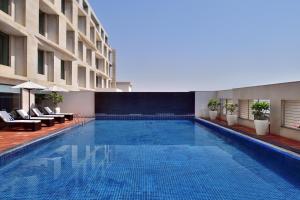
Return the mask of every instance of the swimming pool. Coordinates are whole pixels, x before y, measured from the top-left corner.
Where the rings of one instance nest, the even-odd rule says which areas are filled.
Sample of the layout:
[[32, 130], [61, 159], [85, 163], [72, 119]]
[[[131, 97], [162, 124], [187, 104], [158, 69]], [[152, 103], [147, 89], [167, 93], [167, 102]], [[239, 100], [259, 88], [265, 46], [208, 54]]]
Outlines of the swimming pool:
[[76, 128], [32, 150], [28, 153], [0, 168], [0, 199], [125, 199], [129, 200], [138, 199], [227, 199], [248, 199], [253, 200], [266, 199], [271, 200], [300, 199], [300, 182], [299, 171], [294, 171], [285, 165], [281, 165], [268, 153], [258, 153], [248, 145], [244, 145], [236, 139], [225, 136], [219, 131], [188, 120], [127, 120], [116, 121], [110, 120], [104, 121], [96, 120], [82, 127]]

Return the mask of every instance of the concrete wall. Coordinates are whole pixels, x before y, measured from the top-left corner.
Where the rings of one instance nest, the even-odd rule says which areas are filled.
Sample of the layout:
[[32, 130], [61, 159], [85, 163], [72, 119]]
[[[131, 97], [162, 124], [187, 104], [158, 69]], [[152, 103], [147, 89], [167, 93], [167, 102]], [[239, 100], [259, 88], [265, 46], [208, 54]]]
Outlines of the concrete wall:
[[78, 114], [83, 117], [91, 117], [95, 116], [95, 94], [94, 92], [86, 91], [82, 91], [78, 92], [74, 92], [62, 93], [64, 97], [64, 102], [59, 105], [61, 108], [61, 112], [69, 112]]
[[[217, 91], [217, 98], [232, 99], [234, 103], [238, 103], [240, 101], [238, 100], [257, 99], [270, 100], [271, 104], [270, 112], [271, 112], [270, 116], [271, 130], [272, 133], [278, 134], [288, 138], [295, 139], [300, 141], [300, 130], [290, 129], [291, 128], [282, 127], [282, 100], [300, 100], [300, 93], [298, 92], [300, 87], [300, 82], [290, 82], [288, 83], [284, 83], [268, 85], [250, 87], [242, 88], [236, 88], [231, 90], [221, 91]], [[254, 128], [254, 124], [252, 120], [239, 119], [239, 124]]]
[[215, 91], [196, 91], [195, 94], [195, 116], [200, 117], [208, 117], [208, 110], [207, 106], [210, 99], [212, 98], [216, 98], [217, 96], [217, 92]]
[[132, 86], [130, 82], [116, 82], [116, 87], [124, 92], [132, 92]]

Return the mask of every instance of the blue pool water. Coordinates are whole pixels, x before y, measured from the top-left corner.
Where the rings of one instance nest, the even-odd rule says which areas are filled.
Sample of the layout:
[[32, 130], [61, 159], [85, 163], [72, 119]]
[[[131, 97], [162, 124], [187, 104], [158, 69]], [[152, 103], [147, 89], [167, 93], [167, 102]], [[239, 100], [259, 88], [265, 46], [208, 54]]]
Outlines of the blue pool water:
[[264, 155], [258, 154], [234, 141], [222, 136], [222, 134], [190, 121], [179, 120], [169, 121], [146, 121], [140, 120], [138, 121], [94, 121], [82, 127], [74, 129], [54, 140], [40, 146], [10, 163], [0, 168], [0, 199], [70, 199], [74, 200], [91, 199], [116, 199], [120, 200], [149, 199], [158, 199], [174, 200], [178, 199], [229, 200], [247, 199], [252, 200], [282, 200], [286, 199], [295, 200], [300, 199], [300, 187], [299, 172], [285, 170], [285, 166], [273, 166]]

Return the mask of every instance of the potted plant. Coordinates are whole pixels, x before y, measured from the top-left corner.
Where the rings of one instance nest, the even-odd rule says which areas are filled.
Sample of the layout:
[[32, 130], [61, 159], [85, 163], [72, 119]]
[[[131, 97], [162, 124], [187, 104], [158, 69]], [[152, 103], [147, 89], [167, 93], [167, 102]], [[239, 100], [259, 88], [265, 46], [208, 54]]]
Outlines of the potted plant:
[[270, 104], [267, 102], [257, 102], [253, 104], [251, 108], [252, 109], [252, 113], [254, 116], [254, 123], [257, 135], [265, 135], [267, 132], [269, 125], [269, 118]]
[[236, 110], [238, 106], [237, 104], [229, 103], [228, 102], [225, 106], [227, 113], [226, 117], [228, 125], [231, 126], [235, 125], [237, 122], [237, 115], [233, 113], [236, 111]]
[[220, 105], [220, 103], [218, 99], [210, 99], [208, 105], [209, 110], [209, 114], [210, 120], [215, 120], [218, 114], [218, 109]]
[[63, 96], [56, 92], [52, 92], [48, 95], [48, 99], [52, 102], [55, 109], [55, 113], [60, 113], [60, 107], [58, 107], [58, 104], [63, 102]]

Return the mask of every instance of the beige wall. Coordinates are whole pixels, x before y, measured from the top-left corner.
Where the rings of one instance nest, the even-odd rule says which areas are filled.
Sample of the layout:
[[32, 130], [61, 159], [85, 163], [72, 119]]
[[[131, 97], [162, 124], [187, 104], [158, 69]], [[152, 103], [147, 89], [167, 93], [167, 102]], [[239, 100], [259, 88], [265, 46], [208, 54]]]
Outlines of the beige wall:
[[79, 114], [80, 116], [87, 117], [91, 117], [95, 116], [95, 94], [94, 92], [86, 91], [81, 91], [79, 92], [75, 92], [61, 93], [64, 97], [64, 102], [59, 105], [61, 108], [61, 112], [69, 112]]
[[[217, 98], [232, 99], [237, 104], [239, 100], [248, 99], [261, 99], [270, 100], [271, 104], [271, 113], [270, 118], [271, 128], [271, 132], [281, 135], [288, 138], [295, 139], [300, 141], [300, 130], [296, 130], [282, 127], [282, 100], [300, 100], [300, 93], [298, 92], [300, 87], [300, 82], [290, 82], [286, 83], [267, 85], [250, 87], [240, 88], [236, 88], [231, 90], [223, 91], [217, 91]], [[254, 124], [252, 120], [239, 119], [240, 124], [254, 128]]]
[[195, 94], [195, 116], [200, 117], [204, 117], [204, 118], [208, 117], [208, 111], [209, 111], [207, 107], [208, 103], [210, 99], [218, 97], [217, 96], [217, 92], [215, 91], [196, 91]]
[[[21, 95], [22, 102], [21, 106], [22, 104], [22, 109], [23, 109], [28, 112], [29, 110], [29, 95], [28, 97], [29, 93], [28, 90], [22, 90]], [[35, 104], [35, 96], [34, 92], [30, 92], [30, 107], [32, 108]]]
[[116, 82], [116, 87], [124, 92], [132, 92], [132, 86], [130, 82]]

